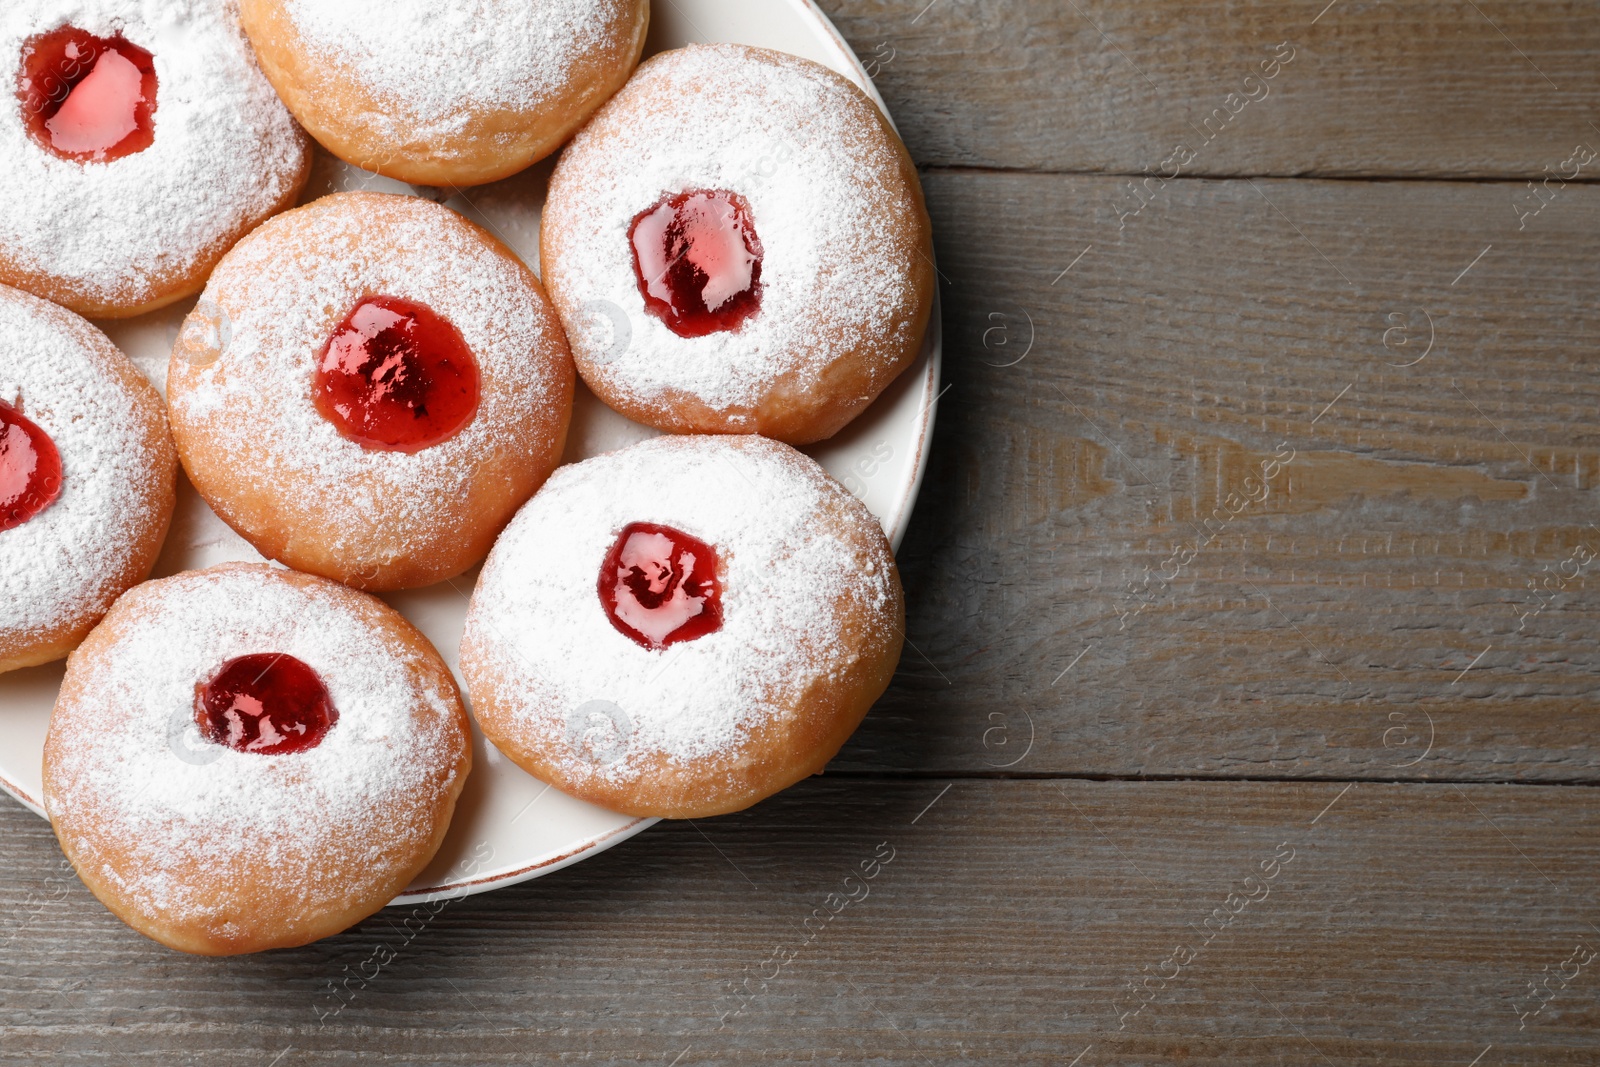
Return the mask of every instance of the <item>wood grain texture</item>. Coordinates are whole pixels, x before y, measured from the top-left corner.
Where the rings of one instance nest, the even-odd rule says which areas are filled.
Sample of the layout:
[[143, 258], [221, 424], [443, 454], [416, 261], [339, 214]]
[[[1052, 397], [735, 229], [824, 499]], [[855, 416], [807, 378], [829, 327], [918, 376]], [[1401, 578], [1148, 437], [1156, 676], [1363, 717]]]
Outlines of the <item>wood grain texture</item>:
[[[827, 773], [735, 817], [663, 825], [577, 866], [534, 882], [422, 912], [391, 909], [346, 934], [303, 949], [229, 961], [182, 958], [124, 929], [70, 875], [43, 821], [0, 803], [0, 1062], [295, 1067], [301, 1064], [839, 1064], [1592, 1065], [1600, 1042], [1600, 745], [1600, 619], [1589, 580], [1600, 575], [1600, 393], [1592, 347], [1600, 331], [1600, 160], [1530, 187], [1599, 139], [1600, 11], [1577, 2], [1044, 0], [822, 0], [873, 73], [924, 172], [943, 279], [946, 383], [929, 473], [900, 560], [909, 596], [908, 649], [894, 686]], [[1287, 42], [1294, 54], [1266, 80], [1260, 64]]]
[[[1594, 103], [1600, 90], [1600, 26], [1591, 5], [1570, 0], [1394, 0], [1274, 0], [1197, 4], [1176, 0], [1015, 0], [1005, 3], [938, 0], [823, 0], [822, 5], [867, 65], [918, 161], [926, 165], [1126, 173], [1157, 171], [1178, 143], [1197, 152], [1186, 173], [1212, 175], [1533, 176], [1559, 164], [1578, 141], [1600, 146]], [[1266, 81], [1259, 66], [1287, 41], [1294, 57]]]
[[[406, 912], [392, 909], [346, 934], [307, 948], [228, 960], [184, 958], [126, 931], [77, 886], [29, 914], [26, 898], [52, 871], [58, 855], [44, 825], [14, 808], [0, 809], [0, 899], [9, 904], [0, 963], [0, 1061], [213, 1065], [627, 1063], [694, 1065], [773, 1062], [1066, 1064], [1090, 1045], [1079, 1065], [1339, 1063], [1466, 1064], [1492, 1043], [1494, 1064], [1591, 1064], [1600, 1011], [1600, 961], [1564, 965], [1578, 945], [1600, 946], [1593, 870], [1600, 861], [1600, 811], [1590, 790], [1553, 787], [1236, 783], [812, 781], [744, 815], [664, 825], [585, 864], [523, 886], [451, 903], [407, 935]], [[1574, 976], [1552, 982], [1539, 1012], [1527, 989], [1548, 967]], [[336, 1001], [327, 985], [366, 972]], [[1145, 998], [1128, 987], [1160, 972]], [[1179, 945], [1194, 956], [1168, 964]]]
[[946, 281], [947, 371], [932, 462], [901, 562], [909, 595], [908, 648], [897, 684], [847, 749], [841, 768], [896, 771], [1594, 780], [1600, 772], [1592, 725], [1600, 703], [1600, 621], [1590, 585], [1600, 554], [1600, 387], [1590, 353], [1600, 326], [1600, 189], [1570, 187], [1519, 232], [1505, 183], [1179, 180], [1121, 228], [1102, 209], [1126, 184], [1104, 177], [935, 174], [927, 182]]

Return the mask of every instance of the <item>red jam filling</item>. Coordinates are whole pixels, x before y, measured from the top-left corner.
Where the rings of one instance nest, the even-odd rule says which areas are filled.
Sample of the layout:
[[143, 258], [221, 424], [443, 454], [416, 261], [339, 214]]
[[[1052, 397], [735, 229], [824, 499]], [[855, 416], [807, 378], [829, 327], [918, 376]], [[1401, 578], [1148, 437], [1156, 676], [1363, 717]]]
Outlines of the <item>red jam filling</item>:
[[339, 715], [321, 678], [304, 662], [286, 654], [253, 654], [229, 660], [209, 681], [196, 686], [195, 716], [202, 735], [208, 740], [241, 752], [275, 755], [305, 751], [317, 746], [336, 722]]
[[759, 309], [761, 297], [760, 275], [763, 251], [752, 222], [748, 203], [740, 195], [723, 191], [695, 191], [667, 197], [634, 219], [630, 229], [637, 283], [648, 310], [682, 338], [734, 330]]
[[671, 527], [649, 523], [632, 523], [624, 528], [605, 558], [599, 578], [599, 598], [616, 630], [645, 647], [657, 650], [718, 631], [722, 624], [721, 592], [716, 575], [717, 561], [716, 551], [707, 543]]
[[19, 526], [45, 510], [61, 494], [62, 470], [59, 452], [50, 437], [38, 426], [8, 404], [0, 401], [0, 532]]
[[59, 157], [80, 162], [107, 162], [141, 151], [153, 143], [157, 80], [151, 54], [120, 37], [102, 38], [69, 26], [36, 36], [25, 43], [18, 87], [25, 125], [36, 141]]
[[319, 358], [313, 392], [318, 410], [346, 437], [369, 449], [413, 453], [452, 438], [471, 422], [480, 400], [479, 373], [475, 358], [456, 327], [425, 305], [398, 298], [375, 296], [360, 301], [335, 331]]

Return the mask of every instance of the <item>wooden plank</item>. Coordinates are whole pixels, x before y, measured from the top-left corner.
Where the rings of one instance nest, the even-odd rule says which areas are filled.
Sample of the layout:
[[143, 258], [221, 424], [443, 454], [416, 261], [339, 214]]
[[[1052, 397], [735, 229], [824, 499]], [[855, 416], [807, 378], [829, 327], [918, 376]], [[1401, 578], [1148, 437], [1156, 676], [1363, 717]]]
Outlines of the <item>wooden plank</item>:
[[1600, 554], [1600, 385], [1591, 351], [1600, 330], [1600, 188], [1570, 186], [1519, 231], [1508, 184], [1314, 181], [1175, 181], [1121, 227], [1106, 208], [1127, 186], [1106, 177], [934, 174], [927, 181], [945, 282], [946, 383], [931, 466], [901, 559], [909, 596], [908, 648], [897, 683], [835, 766], [846, 769], [1029, 773], [1591, 780], [1600, 775], [1592, 724], [1600, 703], [1600, 610], [1590, 586]]
[[1196, 4], [1173, 0], [1021, 0], [999, 5], [955, 0], [823, 0], [822, 4], [867, 64], [920, 164], [1066, 171], [1157, 172], [1180, 143], [1196, 153], [1183, 172], [1208, 175], [1290, 175], [1537, 176], [1560, 165], [1580, 141], [1600, 148], [1593, 105], [1600, 90], [1600, 17], [1592, 5], [1573, 1], [1307, 0]]
[[[1600, 800], [1594, 790], [1551, 787], [1299, 783], [892, 782], [814, 780], [737, 817], [662, 826], [587, 863], [527, 885], [449, 904], [433, 917], [386, 912], [352, 932], [308, 948], [224, 961], [181, 957], [121, 928], [73, 881], [62, 899], [29, 909], [59, 860], [45, 825], [13, 805], [0, 806], [0, 896], [7, 904], [0, 956], [0, 1061], [245, 1064], [495, 1064], [585, 1061], [694, 1065], [794, 1061], [802, 1048], [824, 1063], [1065, 1065], [1091, 1045], [1078, 1067], [1155, 1062], [1467, 1064], [1492, 1044], [1486, 1063], [1592, 1064], [1600, 1037], [1600, 959], [1581, 966], [1575, 946], [1600, 947], [1594, 869], [1600, 861]], [[1560, 971], [1545, 993], [1531, 999], [1528, 984]], [[328, 984], [367, 971], [336, 1000]], [[1129, 987], [1161, 972], [1142, 997]]]

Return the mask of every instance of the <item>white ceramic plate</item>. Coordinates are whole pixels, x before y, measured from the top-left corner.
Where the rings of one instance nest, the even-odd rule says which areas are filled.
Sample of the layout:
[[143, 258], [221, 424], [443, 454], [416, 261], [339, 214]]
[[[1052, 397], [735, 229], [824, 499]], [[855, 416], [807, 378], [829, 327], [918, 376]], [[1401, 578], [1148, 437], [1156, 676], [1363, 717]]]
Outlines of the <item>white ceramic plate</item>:
[[[474, 729], [474, 765], [445, 843], [431, 865], [395, 904], [480, 892], [543, 875], [592, 855], [645, 829], [655, 821], [622, 815], [573, 798], [532, 777], [507, 760]], [[807, 450], [869, 506], [898, 548], [922, 477], [936, 405], [940, 357], [940, 322], [936, 306], [922, 357], [874, 405], [834, 439]], [[863, 67], [811, 0], [662, 0], [653, 5], [648, 53], [696, 42], [736, 42], [778, 49], [813, 59], [844, 74], [878, 98]], [[60, 663], [0, 676], [0, 786], [41, 816], [41, 757], [48, 719], [63, 672]], [[547, 162], [509, 180], [451, 196], [443, 202], [497, 234], [537, 270], [538, 220], [550, 168]], [[259, 561], [261, 557], [207, 508], [180, 474], [178, 507], [156, 576], [233, 560]], [[385, 596], [435, 643], [454, 671], [469, 593], [476, 580], [476, 569], [450, 583]], [[139, 319], [99, 324], [164, 390], [167, 358], [192, 300]], [[656, 435], [608, 409], [580, 385], [566, 460], [574, 461]], [[365, 188], [441, 198], [440, 190], [414, 187], [366, 173], [320, 153], [305, 201], [337, 189]]]

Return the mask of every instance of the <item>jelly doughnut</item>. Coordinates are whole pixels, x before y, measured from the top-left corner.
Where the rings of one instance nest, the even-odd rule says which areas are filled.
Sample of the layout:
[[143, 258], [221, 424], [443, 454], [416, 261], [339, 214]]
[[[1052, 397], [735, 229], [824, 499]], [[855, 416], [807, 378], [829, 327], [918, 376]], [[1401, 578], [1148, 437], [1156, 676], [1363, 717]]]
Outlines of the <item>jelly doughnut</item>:
[[817, 63], [777, 52], [723, 43], [689, 47], [650, 58], [574, 139], [555, 168], [541, 222], [542, 276], [564, 323], [582, 379], [609, 405], [638, 422], [681, 433], [758, 433], [799, 445], [830, 437], [865, 408], [920, 352], [934, 296], [930, 227], [914, 165], [886, 118], [857, 86]]
[[218, 514], [266, 557], [365, 589], [407, 589], [453, 577], [482, 559], [501, 527], [552, 471], [563, 450], [576, 377], [558, 321], [534, 275], [501, 242], [448, 209], [423, 199], [376, 193], [339, 193], [278, 216], [248, 236], [222, 260], [179, 336], [169, 365], [168, 398], [179, 455], [196, 488]]
[[873, 515], [811, 459], [781, 443], [754, 436], [667, 436], [561, 468], [509, 524], [485, 563], [469, 609], [460, 660], [475, 716], [487, 737], [519, 766], [569, 793], [630, 815], [686, 818], [737, 811], [821, 769], [848, 738], [893, 676], [903, 641], [903, 597], [890, 547]]
[[173, 510], [176, 459], [161, 397], [133, 364], [100, 331], [71, 311], [0, 285], [0, 672], [61, 659], [77, 645], [121, 594], [148, 575], [160, 551]]
[[44, 754], [44, 803], [63, 850], [91, 891], [128, 926], [170, 947], [197, 954], [225, 955], [300, 945], [348, 928], [387, 904], [423, 869], [440, 846], [471, 765], [468, 722], [450, 672], [432, 646], [401, 615], [374, 598], [331, 582], [262, 564], [229, 564], [143, 584], [125, 595], [72, 656], [51, 720]]
[[199, 290], [213, 265], [235, 241], [266, 218], [292, 204], [310, 173], [310, 144], [261, 72], [239, 27], [233, 0], [32, 0], [0, 6], [0, 84], [15, 86], [14, 94], [0, 93], [0, 280], [88, 315], [121, 318], [157, 308]]
[[628, 77], [641, 55], [649, 17], [648, 0], [480, 0], [466, 5], [421, 0], [242, 0], [242, 20], [266, 73], [291, 111], [320, 143], [344, 161], [403, 181], [436, 186], [476, 185], [508, 176], [553, 152]]

